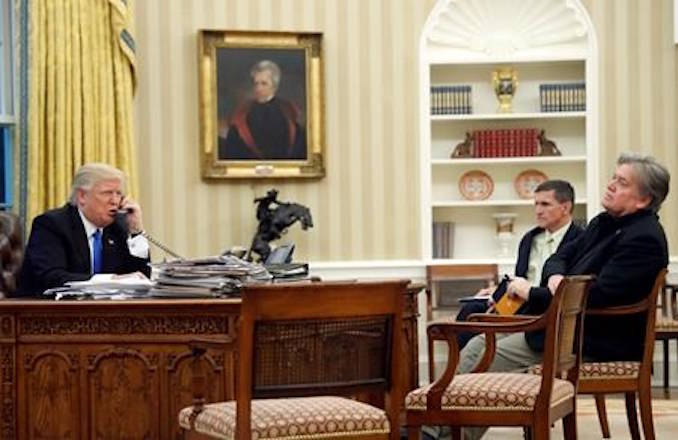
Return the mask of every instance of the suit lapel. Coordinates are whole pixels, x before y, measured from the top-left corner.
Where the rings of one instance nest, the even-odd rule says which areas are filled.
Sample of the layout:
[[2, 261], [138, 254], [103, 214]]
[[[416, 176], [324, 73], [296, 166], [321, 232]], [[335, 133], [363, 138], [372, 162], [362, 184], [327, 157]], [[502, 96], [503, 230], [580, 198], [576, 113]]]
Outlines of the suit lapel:
[[85, 229], [79, 214], [77, 208], [69, 205], [69, 210], [71, 222], [72, 241], [74, 246], [74, 250], [80, 261], [84, 262], [85, 269], [88, 273], [91, 269], [90, 251]]

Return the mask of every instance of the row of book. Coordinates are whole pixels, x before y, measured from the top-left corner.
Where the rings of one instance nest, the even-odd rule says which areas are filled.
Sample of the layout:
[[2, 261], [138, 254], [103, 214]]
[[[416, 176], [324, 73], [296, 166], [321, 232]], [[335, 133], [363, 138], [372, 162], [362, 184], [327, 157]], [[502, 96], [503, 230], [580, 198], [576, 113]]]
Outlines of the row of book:
[[473, 142], [472, 153], [472, 157], [484, 158], [495, 157], [513, 157], [536, 156], [539, 150], [539, 130], [535, 128], [517, 128], [515, 129], [492, 129], [478, 130], [474, 131], [472, 136]]
[[454, 222], [434, 222], [432, 230], [432, 252], [433, 258], [452, 258], [452, 253], [454, 245]]
[[559, 84], [542, 84], [539, 86], [540, 100], [540, 111], [545, 112], [586, 111], [586, 96], [585, 83], [561, 83]]
[[432, 86], [430, 95], [431, 103], [431, 115], [437, 115], [460, 114], [470, 114], [472, 111], [472, 98], [470, 85], [462, 85], [460, 86]]

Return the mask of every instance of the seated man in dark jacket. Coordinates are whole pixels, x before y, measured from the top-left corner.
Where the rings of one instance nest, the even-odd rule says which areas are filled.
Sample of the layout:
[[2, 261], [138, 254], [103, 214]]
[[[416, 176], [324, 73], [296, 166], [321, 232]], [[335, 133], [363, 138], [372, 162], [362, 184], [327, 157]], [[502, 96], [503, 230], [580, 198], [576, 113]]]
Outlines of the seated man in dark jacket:
[[[535, 190], [535, 213], [537, 226], [526, 233], [520, 241], [515, 269], [515, 277], [520, 277], [529, 281], [531, 285], [538, 286], [541, 279], [542, 268], [546, 260], [557, 250], [580, 235], [582, 231], [580, 227], [572, 223], [572, 214], [575, 197], [574, 190], [570, 183], [563, 180], [549, 180], [540, 184]], [[457, 316], [457, 320], [464, 321], [471, 313], [485, 313], [492, 302], [492, 298], [487, 296], [493, 292], [494, 286], [480, 290], [476, 296], [480, 298], [487, 298], [487, 301], [474, 301], [464, 304]], [[461, 350], [476, 333], [467, 332], [458, 335], [458, 342]]]
[[[143, 236], [142, 212], [138, 204], [124, 196], [125, 178], [121, 171], [107, 164], [91, 163], [79, 168], [74, 177], [70, 202], [63, 207], [48, 211], [34, 219], [19, 280], [17, 296], [39, 295], [46, 289], [62, 286], [65, 282], [86, 280], [96, 273], [113, 273], [120, 274], [138, 271], [150, 276], [148, 241]], [[114, 221], [120, 210], [125, 212], [122, 224]]]
[[[666, 237], [656, 214], [668, 193], [670, 176], [666, 168], [651, 158], [633, 154], [624, 154], [619, 157], [615, 172], [607, 186], [602, 201], [605, 211], [592, 219], [585, 231], [575, 240], [562, 247], [544, 264], [541, 287], [534, 287], [526, 279], [518, 278], [509, 283], [508, 293], [527, 299], [526, 313], [535, 314], [546, 310], [557, 287], [564, 275], [595, 274], [596, 278], [589, 291], [588, 307], [598, 308], [631, 304], [644, 298], [650, 291], [658, 274], [669, 263]], [[589, 360], [639, 360], [642, 354], [645, 322], [641, 317], [612, 317], [586, 320], [584, 327], [583, 356]], [[523, 370], [542, 361], [543, 335], [539, 333], [524, 334], [512, 334], [497, 341], [496, 354], [489, 371], [508, 371]], [[461, 353], [458, 371], [469, 372], [484, 352], [484, 336], [480, 335], [472, 339]], [[483, 429], [465, 429], [465, 438], [481, 438]]]

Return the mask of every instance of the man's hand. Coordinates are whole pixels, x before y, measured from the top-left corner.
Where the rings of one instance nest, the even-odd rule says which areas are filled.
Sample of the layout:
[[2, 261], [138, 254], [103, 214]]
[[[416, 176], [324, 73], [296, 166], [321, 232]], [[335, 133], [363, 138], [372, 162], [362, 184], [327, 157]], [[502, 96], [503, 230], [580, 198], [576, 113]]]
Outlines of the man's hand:
[[137, 234], [143, 232], [142, 212], [140, 206], [133, 199], [129, 198], [125, 198], [121, 204], [121, 209], [127, 211], [127, 220], [130, 234]]
[[509, 284], [507, 288], [507, 293], [517, 296], [525, 300], [527, 300], [529, 296], [529, 291], [532, 286], [530, 282], [524, 278], [520, 277], [515, 277]]
[[482, 288], [478, 290], [474, 296], [478, 298], [483, 298], [488, 297], [493, 293], [496, 288], [496, 286], [487, 286], [489, 287]]
[[560, 274], [555, 274], [551, 276], [550, 276], [547, 283], [548, 287], [551, 292], [552, 296], [554, 294], [558, 287], [561, 281], [563, 280], [564, 276]]

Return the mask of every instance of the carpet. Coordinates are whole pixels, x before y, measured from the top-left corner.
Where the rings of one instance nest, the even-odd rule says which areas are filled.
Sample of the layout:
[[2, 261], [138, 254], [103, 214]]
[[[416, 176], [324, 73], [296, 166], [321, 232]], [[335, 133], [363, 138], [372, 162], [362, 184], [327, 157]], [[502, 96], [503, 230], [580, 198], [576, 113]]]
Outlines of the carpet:
[[[675, 439], [678, 435], [678, 400], [653, 399], [653, 416], [656, 440]], [[597, 416], [594, 400], [587, 396], [578, 399], [577, 408], [578, 440], [594, 440], [603, 439]], [[608, 420], [612, 439], [630, 439], [630, 435], [626, 415], [624, 400], [615, 396], [614, 398], [607, 397], [606, 401]], [[522, 428], [491, 428], [483, 438], [490, 440], [523, 440]], [[551, 430], [551, 439], [563, 439], [562, 423], [558, 422]], [[639, 418], [639, 427], [642, 435], [642, 426]]]

